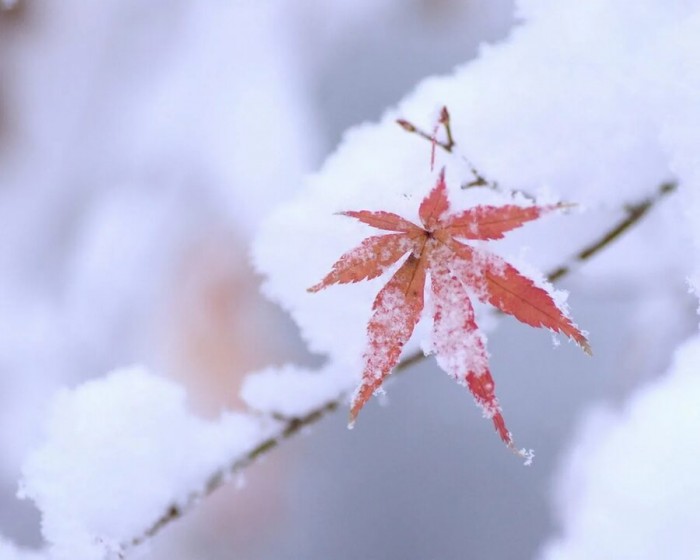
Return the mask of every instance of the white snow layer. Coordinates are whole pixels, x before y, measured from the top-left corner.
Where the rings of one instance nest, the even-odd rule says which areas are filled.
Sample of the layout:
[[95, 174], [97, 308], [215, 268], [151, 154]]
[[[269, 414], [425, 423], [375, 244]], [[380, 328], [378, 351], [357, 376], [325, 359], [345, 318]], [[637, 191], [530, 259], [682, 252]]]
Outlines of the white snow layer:
[[[540, 0], [523, 0], [519, 6], [525, 22], [500, 46], [484, 47], [478, 60], [445, 77], [427, 80], [379, 123], [360, 126], [348, 132], [340, 148], [306, 184], [298, 197], [271, 216], [257, 238], [253, 254], [258, 268], [266, 275], [266, 292], [291, 312], [312, 350], [327, 355], [336, 373], [329, 385], [298, 387], [318, 381], [295, 369], [264, 373], [245, 384], [244, 396], [253, 408], [290, 416], [300, 415], [347, 388], [359, 373], [372, 301], [386, 277], [309, 294], [305, 290], [320, 280], [339, 256], [376, 230], [334, 213], [343, 210], [389, 210], [416, 221], [419, 202], [430, 191], [441, 165], [446, 165], [450, 198], [456, 209], [498, 199], [497, 193], [484, 189], [460, 190], [460, 184], [472, 179], [462, 155], [468, 156], [483, 174], [505, 186], [581, 203], [590, 210], [582, 216], [549, 217], [510, 236], [498, 251], [516, 254], [524, 244], [532, 244], [531, 259], [539, 269], [553, 265], [610, 227], [610, 213], [652, 194], [661, 182], [678, 176], [691, 203], [700, 177], [698, 161], [700, 3], [696, 1], [625, 0], [551, 3]], [[58, 558], [95, 559], [105, 549], [141, 534], [169, 504], [200, 488], [208, 474], [259, 440], [261, 427], [247, 417], [226, 414], [218, 424], [193, 418], [185, 408], [181, 389], [138, 369], [121, 371], [58, 397], [49, 422], [47, 442], [26, 463], [24, 491], [42, 509], [44, 533]], [[681, 352], [675, 374], [631, 402], [621, 421], [591, 454], [590, 488], [605, 488], [584, 498], [594, 511], [597, 497], [613, 496], [614, 519], [591, 516], [584, 507], [570, 517], [571, 546], [595, 546], [593, 554], [566, 558], [600, 558], [609, 535], [649, 542], [662, 535], [643, 512], [660, 508], [680, 533], [688, 527], [669, 502], [681, 491], [690, 505], [698, 482], [685, 474], [698, 472], [694, 408], [698, 389], [691, 362], [700, 360], [696, 343]], [[693, 262], [678, 231], [678, 216], [671, 223], [652, 216], [622, 258], [601, 258], [607, 269], [636, 278], [671, 265], [684, 276]], [[430, 144], [393, 123], [399, 115], [430, 131], [439, 106], [448, 105], [459, 152], [449, 157], [438, 149], [436, 170], [430, 171]], [[564, 558], [569, 540], [550, 546], [549, 558]], [[406, 348], [412, 351], [425, 335], [425, 327]], [[637, 512], [640, 525], [623, 524]], [[607, 465], [613, 485], [603, 485]], [[605, 522], [615, 525], [616, 532], [605, 533]], [[685, 481], [680, 486], [665, 470]], [[600, 539], [586, 537], [600, 528]]]
[[312, 371], [293, 365], [288, 364], [280, 368], [272, 367], [249, 375], [245, 378], [240, 395], [251, 409], [276, 417], [287, 418], [301, 418], [322, 406], [337, 400], [345, 393], [349, 392], [353, 387], [347, 383], [347, 377], [328, 367], [324, 368], [319, 371]]
[[700, 409], [697, 404], [700, 400], [700, 334], [680, 348], [669, 374], [637, 392], [620, 411], [600, 409], [590, 416], [567, 459], [559, 484], [558, 499], [561, 536], [548, 543], [539, 558], [543, 560], [655, 560], [662, 558], [692, 559], [700, 557], [700, 535], [698, 528], [700, 505]]
[[[700, 334], [677, 351], [674, 363], [667, 375], [637, 392], [620, 411], [599, 410], [591, 415], [572, 447], [559, 478], [557, 499], [560, 535], [548, 543], [539, 556], [540, 560], [575, 560], [582, 559], [649, 560], [661, 558], [700, 559], [700, 536], [698, 529], [700, 502], [700, 435], [698, 431], [700, 390]], [[642, 16], [657, 18], [662, 37], [648, 54], [655, 63], [649, 70], [649, 90], [640, 89], [637, 95], [649, 95], [652, 110], [659, 118], [659, 140], [669, 155], [669, 165], [681, 184], [680, 197], [682, 208], [676, 215], [676, 224], [685, 216], [686, 233], [695, 247], [683, 245], [692, 287], [697, 294], [700, 286], [700, 158], [700, 107], [696, 101], [700, 86], [700, 2], [687, 1], [658, 5], [657, 10], [643, 2], [643, 13], [634, 13], [630, 23], [632, 29]]]
[[52, 550], [52, 559], [69, 560], [96, 559], [141, 535], [172, 505], [183, 503], [191, 493], [201, 491], [208, 477], [254, 447], [266, 434], [260, 422], [248, 416], [230, 413], [223, 414], [218, 422], [209, 422], [194, 416], [187, 410], [183, 388], [138, 367], [116, 370], [105, 378], [88, 382], [71, 391], [64, 391], [55, 398], [48, 420], [46, 439], [42, 446], [32, 453], [24, 466], [20, 494], [32, 499], [42, 511], [42, 531]]
[[298, 28], [292, 17], [306, 8], [295, 0], [275, 2], [202, 2], [110, 0], [87, 4], [81, 0], [45, 0], [37, 10], [31, 2], [18, 3], [27, 9], [6, 27], [6, 16], [0, 13], [0, 64], [13, 68], [1, 77], [3, 114], [12, 115], [13, 127], [4, 127], [0, 159], [0, 359], [4, 372], [0, 411], [0, 478], [16, 479], [22, 458], [35, 443], [42, 409], [57, 386], [100, 375], [118, 363], [167, 361], [172, 355], [164, 339], [164, 318], [184, 284], [183, 270], [190, 269], [203, 244], [225, 242], [233, 236], [245, 242], [272, 205], [286, 198], [316, 157], [318, 131], [311, 108], [308, 68], [298, 45]]
[[[528, 259], [542, 271], [551, 268], [601, 236], [622, 216], [624, 207], [654, 194], [660, 185], [680, 172], [677, 144], [685, 139], [671, 125], [685, 123], [684, 112], [699, 113], [695, 88], [687, 87], [687, 72], [696, 70], [699, 2], [691, 1], [628, 0], [612, 3], [601, 0], [549, 3], [531, 0], [519, 3], [523, 22], [502, 45], [483, 47], [477, 60], [457, 69], [453, 75], [425, 80], [396, 109], [388, 111], [379, 123], [361, 125], [347, 132], [342, 143], [317, 174], [309, 177], [297, 198], [276, 211], [262, 227], [253, 249], [256, 266], [266, 276], [265, 293], [291, 312], [310, 348], [355, 372], [366, 341], [366, 327], [374, 297], [393, 270], [375, 280], [309, 294], [306, 289], [320, 280], [340, 255], [379, 231], [334, 213], [345, 210], [388, 210], [415, 221], [419, 202], [430, 191], [441, 165], [445, 165], [450, 198], [456, 208], [493, 201], [496, 195], [488, 189], [460, 190], [460, 185], [473, 179], [463, 156], [468, 157], [482, 173], [505, 187], [542, 195], [549, 201], [559, 199], [576, 202], [589, 211], [576, 215], [546, 217], [489, 246], [507, 254], [518, 254], [524, 245], [529, 245]], [[603, 275], [622, 274], [631, 283], [670, 270], [680, 278], [688, 274], [687, 241], [679, 232], [677, 215], [654, 211], [626, 242], [598, 257]], [[436, 109], [444, 104], [450, 109], [457, 150], [451, 157], [438, 148], [436, 170], [430, 170], [430, 144], [394, 124], [399, 116], [430, 132], [435, 124]], [[413, 351], [426, 331], [420, 327], [406, 351]]]
[[15, 546], [15, 545], [0, 535], [0, 559], [5, 560], [46, 560], [47, 556], [41, 552], [35, 551], [24, 550]]

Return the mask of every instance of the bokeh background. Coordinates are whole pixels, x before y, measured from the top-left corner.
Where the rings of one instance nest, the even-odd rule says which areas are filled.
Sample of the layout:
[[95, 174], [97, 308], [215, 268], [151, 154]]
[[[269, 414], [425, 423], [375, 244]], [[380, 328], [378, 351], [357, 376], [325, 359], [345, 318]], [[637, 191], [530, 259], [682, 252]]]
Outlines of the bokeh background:
[[[258, 294], [259, 281], [248, 262], [248, 246], [266, 212], [293, 195], [305, 174], [319, 167], [349, 126], [377, 118], [425, 76], [444, 73], [475, 56], [481, 43], [502, 40], [517, 21], [510, 0], [101, 0], [6, 0], [0, 13], [0, 508], [0, 532], [21, 544], [40, 547], [40, 519], [32, 504], [15, 499], [22, 459], [38, 440], [47, 400], [59, 388], [102, 375], [115, 367], [140, 362], [187, 385], [193, 406], [205, 417], [241, 404], [235, 395], [244, 373], [283, 361], [317, 364], [321, 358], [308, 355], [290, 320]], [[634, 388], [664, 370], [674, 345], [695, 329], [694, 302], [682, 289], [650, 291], [643, 304], [624, 286], [572, 277], [565, 284], [578, 322], [590, 331], [596, 357], [588, 358], [571, 345], [554, 348], [550, 337], [504, 320], [489, 342], [500, 398], [519, 443], [536, 449], [536, 463], [528, 469], [506, 451], [465, 392], [427, 360], [388, 385], [388, 399], [371, 405], [351, 433], [342, 411], [276, 452], [156, 539], [150, 557], [175, 560], [262, 559], [396, 559], [532, 558], [556, 528], [550, 494], [557, 467], [585, 411], [604, 402], [613, 407]], [[676, 320], [660, 328], [660, 307]]]

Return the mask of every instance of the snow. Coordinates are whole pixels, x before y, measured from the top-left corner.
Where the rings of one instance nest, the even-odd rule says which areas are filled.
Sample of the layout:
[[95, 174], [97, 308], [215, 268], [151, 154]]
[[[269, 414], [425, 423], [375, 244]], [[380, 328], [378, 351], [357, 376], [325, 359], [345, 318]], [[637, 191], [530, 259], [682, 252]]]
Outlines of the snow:
[[206, 480], [216, 471], [222, 469], [257, 445], [271, 431], [259, 420], [242, 414], [224, 413], [217, 421], [209, 422], [194, 416], [187, 409], [184, 389], [139, 367], [132, 367], [114, 371], [104, 378], [88, 382], [71, 391], [65, 390], [54, 399], [47, 422], [45, 441], [28, 458], [23, 468], [21, 495], [32, 499], [42, 512], [42, 533], [52, 548], [52, 558], [78, 560], [98, 558], [108, 549], [115, 549], [142, 534], [173, 504], [184, 504], [190, 495], [202, 491]]
[[[311, 350], [346, 364], [365, 347], [365, 329], [376, 290], [385, 279], [309, 294], [304, 291], [326, 272], [337, 257], [368, 234], [368, 230], [333, 214], [345, 210], [388, 210], [415, 221], [418, 203], [435, 182], [436, 174], [430, 170], [430, 143], [395, 124], [398, 116], [429, 132], [434, 128], [435, 106], [443, 103], [450, 109], [452, 130], [458, 144], [454, 155], [438, 149], [435, 170], [446, 164], [448, 192], [455, 208], [510, 198], [489, 188], [461, 190], [460, 185], [473, 179], [465, 155], [483, 175], [509, 189], [546, 193], [546, 201], [565, 200], [583, 205], [588, 210], [581, 215], [560, 216], [536, 227], [527, 226], [497, 246], [500, 254], [516, 253], [527, 244], [535, 267], [549, 267], [568, 260], [583, 244], [592, 242], [614, 223], [609, 213], [653, 194], [661, 183], [673, 177], [678, 168], [661, 134], [668, 125], [666, 103], [677, 94], [662, 92], [657, 73], [680, 80], [678, 58], [687, 46], [666, 44], [670, 36], [681, 31], [688, 38], [693, 4], [680, 2], [668, 9], [651, 0], [612, 6], [602, 0], [583, 3], [566, 2], [542, 11], [536, 2], [524, 2], [519, 9], [525, 22], [502, 44], [482, 48], [481, 56], [448, 76], [428, 79], [377, 123], [361, 125], [347, 132], [341, 145], [290, 204], [282, 205], [264, 224], [253, 247], [257, 268], [266, 276], [265, 293], [291, 312]], [[682, 254], [688, 244], [671, 228], [660, 228], [628, 257], [605, 262], [610, 275], [623, 270], [631, 279], [671, 261], [680, 271], [688, 265]], [[663, 260], [641, 258], [653, 247], [663, 247]], [[406, 348], [416, 348], [416, 337]]]
[[[367, 346], [366, 329], [375, 297], [394, 269], [380, 278], [350, 286], [332, 287], [316, 295], [305, 291], [327, 272], [335, 260], [370, 234], [368, 228], [342, 220], [336, 213], [351, 210], [390, 211], [416, 222], [419, 203], [435, 183], [438, 170], [445, 166], [448, 194], [455, 212], [478, 204], [531, 203], [529, 192], [542, 196], [540, 203], [575, 202], [578, 210], [527, 226], [487, 248], [511, 261], [544, 288], [567, 314], [566, 292], [555, 290], [545, 283], [543, 271], [568, 263], [580, 250], [598, 239], [625, 216], [625, 207], [653, 196], [661, 184], [676, 177], [681, 169], [676, 148], [670, 144], [668, 104], [678, 94], [665, 92], [661, 86], [683, 80], [682, 70], [692, 61], [678, 62], [694, 50], [677, 40], [670, 44], [668, 39], [681, 31], [684, 37], [695, 37], [687, 21], [697, 9], [682, 1], [669, 10], [650, 0], [613, 6], [599, 0], [582, 4], [570, 2], [544, 8], [537, 2], [521, 2], [519, 14], [524, 21], [503, 44], [483, 47], [479, 58], [447, 76], [427, 79], [376, 123], [366, 123], [348, 131], [339, 147], [318, 172], [308, 178], [297, 198], [279, 208], [263, 225], [253, 247], [254, 263], [265, 277], [264, 292], [291, 313], [311, 351], [324, 355], [334, 367], [357, 373], [357, 358]], [[676, 274], [689, 274], [688, 240], [677, 228], [663, 227], [658, 217], [635, 244], [627, 244], [624, 259], [610, 250], [600, 276], [623, 277], [633, 283], [671, 270]], [[431, 143], [395, 123], [398, 117], [432, 134], [441, 104], [448, 106], [456, 147], [452, 154], [437, 148], [435, 165], [431, 161]], [[473, 179], [472, 167], [500, 187], [461, 189]], [[428, 336], [423, 323], [405, 347], [404, 353], [414, 352]], [[684, 99], [680, 110], [691, 111], [689, 100]], [[477, 307], [477, 323], [484, 309]], [[652, 251], [660, 258], [646, 257]]]
[[48, 560], [46, 554], [38, 551], [32, 551], [18, 548], [13, 544], [0, 535], [0, 557], [3, 560]]
[[[616, 559], [696, 558], [700, 550], [697, 524], [700, 505], [700, 439], [697, 428], [700, 418], [697, 405], [700, 394], [700, 335], [696, 335], [677, 350], [673, 364], [664, 376], [640, 389], [619, 409], [600, 405], [589, 413], [573, 442], [558, 476], [556, 509], [560, 530], [543, 548], [539, 560]], [[678, 201], [666, 207], [655, 233], [661, 233], [672, 224], [681, 231], [686, 273], [696, 294], [700, 285], [700, 230], [697, 217], [700, 213], [700, 157], [697, 150], [700, 140], [700, 114], [697, 107], [697, 92], [700, 85], [700, 7], [697, 2], [674, 2], [655, 13], [650, 4], [633, 14], [631, 25], [637, 25], [636, 17], [655, 18], [658, 38], [648, 56], [653, 63], [647, 68], [640, 67], [648, 80], [646, 90], [650, 113], [658, 119], [658, 142], [669, 160], [668, 166], [680, 183]], [[644, 309], [651, 313], [657, 338], [667, 336], [679, 319], [679, 311], [666, 296], [659, 298], [658, 293]], [[668, 278], [652, 278], [646, 281], [678, 286]]]
[[[486, 338], [475, 323], [472, 304], [462, 283], [458, 280], [459, 276], [453, 276], [455, 270], [447, 268], [446, 263], [451, 255], [446, 254], [439, 245], [435, 250], [434, 262], [431, 263], [431, 291], [433, 326], [433, 334], [431, 340], [431, 352], [435, 352], [437, 361], [441, 368], [463, 385], [467, 385], [466, 372], [478, 377], [489, 374], [488, 355], [486, 349]], [[488, 411], [491, 418], [495, 411]], [[488, 383], [493, 387], [493, 383], [489, 379]]]
[[281, 367], [272, 367], [248, 375], [243, 384], [240, 395], [252, 410], [281, 418], [301, 418], [323, 405], [339, 399], [354, 386], [349, 382], [348, 377], [328, 367], [315, 371], [289, 364]]
[[0, 270], [0, 360], [6, 372], [0, 416], [1, 473], [14, 482], [23, 456], [35, 444], [41, 419], [38, 414], [55, 388], [99, 375], [120, 363], [146, 362], [159, 368], [165, 359], [163, 318], [183, 272], [204, 240], [216, 239], [232, 253], [244, 252], [229, 240], [246, 241], [270, 206], [286, 198], [317, 155], [317, 129], [311, 112], [305, 72], [288, 12], [296, 12], [295, 2], [266, 3], [246, 2], [202, 3], [110, 0], [88, 5], [78, 0], [45, 0], [39, 9], [26, 9], [2, 24], [3, 112], [13, 118], [3, 127], [3, 148], [0, 154]]
[[700, 334], [696, 336], [678, 350], [672, 367], [668, 374], [638, 391], [619, 409], [599, 408], [589, 415], [562, 469], [557, 496], [558, 516], [562, 527], [559, 535], [547, 544], [539, 557], [543, 560], [625, 559], [694, 558], [700, 550], [700, 537], [697, 530], [698, 512], [700, 508], [700, 438], [697, 427], [700, 423], [700, 378], [697, 367], [700, 362]]
[[[682, 235], [673, 211], [652, 219], [621, 259], [614, 249], [600, 263], [601, 275], [621, 275], [634, 283], [671, 269], [677, 278], [692, 274], [692, 285], [700, 292], [699, 259], [687, 257], [693, 241], [700, 256], [700, 160], [700, 114], [696, 102], [700, 84], [700, 5], [692, 1], [552, 2], [521, 0], [519, 10], [523, 22], [503, 44], [482, 47], [480, 58], [443, 77], [427, 79], [377, 123], [363, 124], [347, 132], [340, 146], [294, 198], [284, 203], [264, 222], [252, 250], [268, 295], [291, 313], [310, 349], [328, 360], [318, 372], [290, 365], [261, 371], [246, 380], [241, 395], [260, 416], [225, 414], [215, 423], [196, 418], [187, 409], [183, 389], [140, 368], [123, 369], [57, 396], [48, 419], [45, 440], [25, 462], [22, 492], [42, 509], [44, 534], [56, 559], [92, 560], [143, 533], [172, 503], [184, 503], [215, 472], [259, 443], [269, 433], [266, 416], [300, 417], [347, 393], [359, 377], [373, 300], [398, 263], [376, 279], [311, 294], [306, 291], [328, 273], [336, 259], [375, 231], [337, 212], [386, 209], [417, 223], [419, 206], [444, 165], [450, 199], [456, 211], [479, 204], [530, 203], [522, 192], [538, 194], [541, 204], [564, 200], [581, 204], [581, 213], [548, 218], [487, 246], [506, 258], [530, 248], [522, 267], [530, 275], [566, 260], [616, 222], [625, 205], [652, 196], [663, 181], [679, 179], [687, 229]], [[37, 372], [56, 361], [61, 371], [76, 361], [62, 355], [62, 339], [48, 342], [41, 359], [31, 356], [50, 332], [66, 333], [67, 345], [111, 349], [113, 326], [133, 323], [133, 306], [146, 316], [170, 261], [202, 222], [238, 223], [244, 235], [251, 233], [271, 200], [283, 200], [313, 148], [295, 74], [300, 71], [275, 23], [286, 14], [247, 5], [185, 12], [181, 17], [194, 23], [169, 72], [154, 75], [155, 94], [132, 100], [138, 109], [115, 109], [107, 121], [74, 133], [82, 144], [99, 146], [77, 177], [86, 184], [97, 183], [114, 192], [99, 200], [81, 196], [60, 205], [67, 216], [84, 203], [89, 212], [73, 232], [74, 260], [46, 266], [48, 272], [65, 269], [69, 290], [48, 284], [40, 293], [24, 291], [24, 274], [2, 281], [2, 294], [18, 321], [0, 332], [0, 351], [14, 348], [18, 332], [30, 332], [16, 369]], [[698, 549], [692, 525], [698, 502], [696, 435], [700, 341], [694, 340], [679, 353], [673, 373], [635, 396], [621, 412], [603, 413], [575, 451], [564, 486], [563, 535], [543, 552], [545, 560], [603, 557], [619, 558], [620, 542], [629, 543], [630, 558], [659, 558]], [[71, 127], [76, 112], [72, 96], [60, 98], [50, 114], [39, 112], [27, 143], [55, 147], [38, 165], [31, 156], [9, 167], [18, 184], [40, 184], [29, 206], [63, 198], [63, 182], [72, 184], [77, 173], [48, 129]], [[13, 261], [38, 238], [54, 238], [48, 205], [33, 224], [17, 221], [18, 205], [5, 205], [11, 250], [3, 259], [3, 271], [30, 267]], [[451, 155], [438, 148], [431, 166], [431, 144], [395, 124], [400, 117], [431, 133], [442, 104], [448, 106], [457, 147]], [[183, 191], [202, 195], [199, 222], [169, 230], [170, 208], [185, 215], [193, 209]], [[26, 112], [34, 114], [30, 90], [50, 91], [51, 72], [35, 84], [29, 77], [13, 96], [27, 100]], [[94, 93], [79, 87], [79, 96], [111, 108], [110, 82]], [[59, 67], [79, 54], [41, 47], [52, 55], [37, 68]], [[461, 188], [473, 179], [471, 165], [502, 188]], [[396, 319], [392, 303], [403, 298], [387, 292], [383, 307], [385, 332]], [[130, 275], [145, 270], [149, 279], [132, 295], [122, 293]], [[77, 86], [87, 81], [80, 69], [103, 62], [88, 48], [88, 64], [74, 64]], [[429, 333], [423, 323], [403, 351], [414, 352]], [[123, 163], [105, 170], [102, 153], [123, 153]], [[0, 540], [0, 552], [13, 560], [30, 558]], [[266, 29], [265, 34], [230, 34], [231, 21], [242, 29]], [[482, 340], [475, 336], [451, 352], [460, 356]], [[104, 329], [92, 329], [93, 308], [105, 316]], [[455, 330], [464, 317], [449, 316], [443, 328]], [[195, 104], [202, 110], [180, 119], [183, 108]], [[133, 135], [112, 135], [122, 120]], [[145, 193], [151, 183], [169, 185], [163, 192]], [[59, 167], [61, 182], [40, 170]], [[294, 149], [282, 162], [279, 147]], [[115, 286], [125, 299], [110, 299]], [[172, 175], [189, 177], [182, 187]], [[565, 295], [550, 293], [563, 305]], [[457, 364], [443, 360], [452, 373]], [[231, 61], [230, 52], [245, 53]]]

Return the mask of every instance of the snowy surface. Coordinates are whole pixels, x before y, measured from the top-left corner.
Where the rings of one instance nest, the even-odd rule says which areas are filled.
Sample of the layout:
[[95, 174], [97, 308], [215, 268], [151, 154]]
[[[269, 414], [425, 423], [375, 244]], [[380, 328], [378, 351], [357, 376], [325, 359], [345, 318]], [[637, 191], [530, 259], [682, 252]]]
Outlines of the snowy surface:
[[249, 374], [244, 381], [240, 395], [252, 410], [283, 418], [301, 418], [323, 405], [337, 400], [353, 388], [347, 381], [347, 377], [328, 367], [315, 371], [292, 365], [286, 365], [282, 367], [272, 367], [262, 371]]
[[700, 399], [700, 337], [696, 336], [678, 351], [670, 372], [655, 382], [641, 389], [619, 410], [601, 408], [590, 414], [578, 437], [578, 442], [568, 456], [560, 477], [558, 493], [558, 515], [562, 528], [560, 536], [548, 543], [539, 560], [581, 560], [594, 558], [602, 560], [655, 560], [661, 558], [696, 558], [700, 551], [700, 536], [697, 531], [700, 507], [700, 435], [697, 428], [700, 423], [700, 411], [697, 404]]
[[[690, 238], [699, 246], [700, 177], [698, 92], [700, 88], [700, 6], [695, 1], [550, 2], [520, 1], [521, 25], [500, 45], [483, 48], [479, 59], [444, 77], [429, 79], [379, 121], [349, 130], [337, 152], [304, 184], [303, 191], [271, 216], [256, 239], [253, 258], [266, 279], [265, 292], [291, 313], [310, 349], [328, 358], [328, 366], [315, 373], [291, 366], [262, 371], [247, 380], [242, 395], [251, 408], [270, 415], [301, 416], [347, 391], [359, 375], [372, 301], [387, 277], [308, 294], [340, 255], [374, 232], [337, 212], [345, 210], [389, 210], [416, 222], [419, 203], [433, 185], [439, 168], [446, 166], [450, 200], [458, 210], [478, 204], [511, 202], [508, 189], [523, 189], [544, 202], [564, 200], [580, 204], [574, 213], [547, 217], [488, 249], [544, 272], [596, 238], [622, 216], [624, 205], [650, 197], [664, 180], [680, 179], [682, 203], [672, 200], [640, 227], [622, 254], [614, 247], [594, 263], [592, 277], [622, 279], [631, 286], [671, 291], [690, 274], [700, 277]], [[106, 93], [120, 80], [80, 94], [110, 115], [106, 122], [73, 131], [82, 146], [101, 146], [79, 168], [77, 183], [105, 185], [114, 194], [97, 201], [88, 196], [64, 200], [61, 183], [43, 169], [57, 168], [66, 185], [76, 183], [76, 172], [51, 130], [71, 129], [74, 95], [59, 98], [48, 114], [33, 110], [31, 91], [53, 91], [51, 69], [85, 55], [85, 64], [74, 64], [76, 85], [89, 81], [79, 69], [100, 66], [111, 46], [93, 50], [74, 45], [61, 54], [49, 41], [17, 67], [29, 69], [11, 96], [24, 100], [37, 125], [25, 142], [50, 155], [38, 165], [32, 156], [5, 168], [10, 186], [41, 185], [34, 199], [0, 206], [10, 233], [3, 238], [2, 268], [20, 272], [0, 282], [4, 317], [18, 317], [0, 329], [0, 355], [28, 386], [45, 370], [77, 368], [73, 346], [97, 348], [94, 364], [111, 348], [113, 327], [136, 324], [131, 308], [150, 313], [138, 303], [152, 300], [173, 254], [201, 223], [238, 221], [247, 236], [271, 200], [284, 199], [309, 152], [306, 114], [297, 96], [294, 61], [280, 56], [288, 42], [274, 24], [285, 12], [258, 10], [246, 3], [244, 9], [182, 10], [181, 19], [194, 22], [184, 43], [194, 47], [186, 57], [177, 48], [169, 72], [154, 74], [155, 87], [131, 100], [139, 109], [120, 112]], [[23, 490], [42, 510], [44, 535], [59, 560], [91, 560], [140, 534], [172, 504], [201, 489], [208, 475], [259, 442], [265, 433], [257, 418], [228, 414], [210, 423], [188, 413], [183, 390], [140, 369], [131, 368], [65, 392], [55, 401], [44, 441], [25, 464]], [[623, 412], [600, 416], [577, 454], [564, 487], [563, 537], [548, 546], [546, 559], [589, 558], [621, 538], [641, 538], [659, 558], [664, 531], [678, 530], [676, 546], [691, 546], [692, 530], [671, 503], [681, 496], [696, 507], [697, 446], [692, 447], [696, 416], [698, 342], [680, 352], [674, 374], [635, 397]], [[435, 170], [430, 167], [430, 144], [393, 123], [400, 116], [431, 132], [441, 105], [449, 106], [457, 149], [452, 156], [438, 150]], [[33, 264], [22, 261], [37, 239], [62, 239], [62, 232], [75, 258], [64, 264], [42, 259], [41, 290], [25, 291]], [[69, 233], [50, 219], [56, 209], [46, 201], [57, 200], [66, 216], [83, 206], [89, 210]], [[465, 156], [504, 190], [460, 189], [473, 179]], [[8, 409], [11, 419], [27, 416], [44, 394]], [[199, 215], [183, 227], [168, 228], [172, 200], [174, 213]], [[300, 151], [281, 162], [269, 138]], [[123, 153], [124, 161], [114, 168], [104, 166], [103, 153]], [[94, 308], [106, 316], [104, 330], [94, 329], [89, 319]], [[26, 556], [0, 540], [0, 554], [24, 560]], [[416, 350], [429, 331], [420, 324], [408, 351]], [[136, 295], [122, 290], [139, 270], [148, 281], [135, 283]], [[231, 21], [246, 30], [266, 29], [266, 33], [229, 34]], [[179, 119], [180, 110], [195, 103], [202, 112]], [[40, 209], [28, 224], [18, 217], [33, 206]], [[49, 283], [57, 269], [69, 289]], [[159, 193], [143, 193], [150, 183], [169, 186]], [[682, 207], [689, 218], [684, 234], [677, 216]], [[111, 134], [121, 122], [136, 135]], [[145, 240], [161, 235], [169, 241], [151, 247]], [[614, 520], [599, 514], [606, 507], [617, 508]], [[245, 48], [252, 36], [260, 48]]]
[[[335, 213], [345, 210], [388, 210], [415, 221], [419, 202], [434, 184], [437, 171], [445, 164], [450, 199], [457, 208], [497, 201], [500, 197], [489, 189], [462, 190], [459, 186], [473, 179], [464, 157], [468, 157], [481, 173], [507, 189], [521, 189], [549, 202], [561, 199], [579, 204], [579, 214], [547, 217], [503, 241], [488, 246], [543, 271], [562, 262], [607, 231], [623, 214], [624, 205], [644, 200], [681, 170], [669, 130], [669, 104], [689, 109], [688, 98], [677, 99], [684, 88], [668, 88], [668, 83], [684, 83], [691, 50], [676, 37], [679, 33], [691, 44], [698, 35], [691, 22], [699, 10], [694, 2], [676, 2], [670, 7], [651, 0], [614, 4], [599, 0], [585, 3], [565, 2], [554, 7], [533, 0], [520, 3], [521, 24], [503, 44], [482, 48], [481, 56], [448, 76], [426, 80], [378, 123], [361, 125], [347, 132], [341, 145], [317, 174], [310, 177], [297, 198], [274, 213], [263, 227], [255, 243], [254, 256], [258, 268], [266, 277], [265, 292], [291, 312], [311, 350], [358, 375], [358, 359], [366, 343], [366, 326], [375, 294], [393, 271], [373, 281], [328, 289], [313, 295], [305, 290], [320, 280], [339, 256], [374, 231]], [[624, 259], [611, 250], [600, 259], [597, 275], [635, 284], [671, 271], [681, 279], [690, 272], [686, 255], [690, 242], [675, 227], [664, 227], [658, 215], [639, 231], [637, 243], [627, 243]], [[438, 149], [435, 171], [430, 170], [430, 143], [397, 127], [396, 117], [402, 117], [431, 133], [442, 104], [450, 109], [457, 150], [451, 156]], [[409, 353], [426, 335], [424, 324], [407, 347]], [[655, 258], [645, 258], [653, 250]]]
[[47, 555], [41, 552], [35, 551], [29, 551], [20, 549], [0, 535], [0, 557], [3, 560], [47, 560]]
[[254, 447], [267, 434], [260, 421], [240, 414], [223, 414], [217, 422], [204, 421], [192, 415], [187, 408], [183, 389], [138, 367], [115, 371], [103, 379], [87, 382], [74, 390], [61, 393], [55, 399], [48, 419], [46, 440], [29, 458], [24, 467], [21, 494], [32, 499], [42, 511], [42, 532], [52, 547], [53, 559], [77, 560], [99, 558], [106, 550], [113, 549], [144, 533], [171, 505], [183, 503], [190, 494], [201, 491], [208, 477]]

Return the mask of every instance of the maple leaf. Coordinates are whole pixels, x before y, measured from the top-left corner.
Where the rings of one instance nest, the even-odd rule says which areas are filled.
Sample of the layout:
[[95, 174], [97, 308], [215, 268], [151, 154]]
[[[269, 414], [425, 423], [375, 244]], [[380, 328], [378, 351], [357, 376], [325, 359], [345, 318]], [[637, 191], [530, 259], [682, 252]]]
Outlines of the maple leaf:
[[495, 392], [495, 385], [490, 371], [484, 337], [478, 329], [469, 293], [533, 327], [544, 327], [572, 338], [588, 354], [590, 349], [587, 339], [547, 292], [499, 256], [459, 240], [492, 240], [504, 238], [504, 234], [562, 206], [479, 206], [451, 214], [443, 168], [434, 187], [419, 206], [420, 226], [393, 213], [382, 211], [349, 211], [340, 213], [390, 233], [366, 238], [360, 246], [343, 254], [324, 278], [308, 290], [314, 293], [333, 284], [347, 284], [378, 277], [408, 253], [407, 258], [376, 296], [367, 329], [368, 343], [364, 356], [362, 383], [355, 392], [351, 407], [351, 422], [396, 366], [404, 346], [411, 336], [424, 311], [426, 279], [429, 275], [433, 310], [432, 349], [441, 368], [468, 388], [505, 443], [512, 448], [512, 437], [506, 426]]

